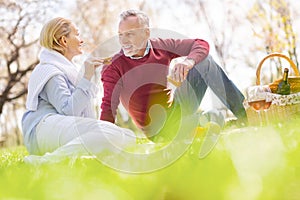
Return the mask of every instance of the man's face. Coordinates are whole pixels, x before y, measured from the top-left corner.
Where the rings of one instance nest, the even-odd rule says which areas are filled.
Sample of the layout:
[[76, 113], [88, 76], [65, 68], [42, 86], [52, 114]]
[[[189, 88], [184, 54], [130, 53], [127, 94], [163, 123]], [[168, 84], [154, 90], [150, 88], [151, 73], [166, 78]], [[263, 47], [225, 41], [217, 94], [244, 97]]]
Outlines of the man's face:
[[139, 24], [138, 18], [134, 16], [129, 16], [131, 17], [126, 18], [126, 20], [120, 22], [119, 25], [119, 33], [118, 31], [119, 37], [119, 41], [123, 50], [125, 55], [127, 56], [138, 57], [143, 56], [145, 51], [148, 39], [149, 39], [150, 33], [148, 28], [144, 28], [144, 26]]

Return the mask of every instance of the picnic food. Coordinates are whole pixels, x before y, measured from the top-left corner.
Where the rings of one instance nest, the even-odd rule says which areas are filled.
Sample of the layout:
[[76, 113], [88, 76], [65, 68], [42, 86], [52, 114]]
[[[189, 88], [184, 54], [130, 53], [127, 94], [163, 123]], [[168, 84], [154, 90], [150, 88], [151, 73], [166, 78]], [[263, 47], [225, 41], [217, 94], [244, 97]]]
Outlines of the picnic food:
[[272, 101], [271, 105], [266, 112], [261, 113], [256, 111], [249, 106], [246, 109], [249, 125], [262, 124], [260, 123], [278, 122], [297, 117], [300, 110], [300, 103], [299, 99], [300, 91], [300, 74], [297, 67], [290, 58], [283, 54], [279, 53], [270, 53], [262, 59], [259, 63], [257, 67], [256, 74], [256, 85], [261, 85], [260, 79], [261, 71], [264, 61], [270, 58], [275, 57], [283, 58], [290, 63], [290, 69], [292, 69], [294, 73], [294, 76], [288, 76], [288, 82], [290, 85], [290, 93], [292, 94], [286, 95], [276, 94], [279, 83], [284, 79], [281, 78], [276, 80], [268, 84], [268, 85], [272, 92], [267, 92], [268, 100]]
[[109, 63], [110, 65], [112, 61], [112, 57], [106, 57], [108, 58], [103, 58], [103, 64], [108, 65]]
[[168, 82], [172, 83], [174, 86], [179, 87], [181, 84], [182, 83], [174, 80], [169, 76], [167, 78]]

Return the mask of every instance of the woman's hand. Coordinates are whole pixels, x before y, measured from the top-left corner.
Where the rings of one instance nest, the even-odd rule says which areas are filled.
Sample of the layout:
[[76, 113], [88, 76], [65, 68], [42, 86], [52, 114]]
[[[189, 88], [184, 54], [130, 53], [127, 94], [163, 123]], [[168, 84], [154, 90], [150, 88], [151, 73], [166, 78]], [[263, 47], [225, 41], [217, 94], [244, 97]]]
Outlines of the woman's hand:
[[111, 58], [100, 58], [90, 57], [86, 59], [84, 63], [85, 69], [84, 78], [88, 79], [86, 80], [91, 80], [91, 79], [95, 72], [96, 68], [97, 68], [104, 65], [105, 64], [110, 64], [111, 60]]
[[184, 60], [179, 62], [175, 64], [171, 73], [171, 78], [177, 82], [183, 82], [186, 78], [190, 69], [192, 69], [195, 64], [195, 61], [192, 59], [186, 59]]

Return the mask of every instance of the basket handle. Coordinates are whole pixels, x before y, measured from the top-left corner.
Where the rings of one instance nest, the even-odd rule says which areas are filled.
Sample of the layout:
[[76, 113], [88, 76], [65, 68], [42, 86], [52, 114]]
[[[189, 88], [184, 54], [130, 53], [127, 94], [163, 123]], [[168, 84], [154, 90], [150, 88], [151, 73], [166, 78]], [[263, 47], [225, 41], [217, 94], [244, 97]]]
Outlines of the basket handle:
[[275, 56], [280, 57], [286, 59], [290, 64], [296, 76], [299, 76], [300, 75], [297, 67], [290, 58], [283, 54], [279, 53], [272, 53], [270, 54], [269, 54], [260, 61], [257, 67], [256, 74], [257, 79], [256, 80], [256, 85], [260, 85], [260, 78], [261, 68], [265, 60], [268, 60], [266, 59], [273, 57], [277, 57]]

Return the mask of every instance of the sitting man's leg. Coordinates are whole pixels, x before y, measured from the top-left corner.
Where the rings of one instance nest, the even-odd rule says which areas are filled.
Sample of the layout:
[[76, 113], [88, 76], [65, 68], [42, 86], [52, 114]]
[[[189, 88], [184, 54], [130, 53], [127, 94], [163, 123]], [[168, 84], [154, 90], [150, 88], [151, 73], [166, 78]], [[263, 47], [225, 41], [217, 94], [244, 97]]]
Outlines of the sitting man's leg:
[[[243, 106], [244, 97], [238, 89], [228, 78], [224, 72], [215, 62], [209, 55], [208, 57], [201, 62], [197, 64], [190, 70], [186, 80], [176, 89], [174, 96], [174, 100], [172, 108], [174, 109], [171, 115], [168, 116], [165, 124], [163, 129], [155, 136], [166, 136], [167, 140], [171, 140], [176, 134], [174, 136], [174, 131], [170, 131], [169, 126], [177, 130], [176, 123], [180, 121], [184, 118], [195, 116], [206, 91], [208, 86], [209, 86], [225, 106], [226, 105], [233, 113], [243, 124], [247, 124], [247, 118], [245, 110]], [[216, 122], [220, 128], [225, 124], [219, 124]], [[164, 133], [168, 131], [168, 134]], [[151, 139], [156, 138], [152, 137]]]
[[207, 87], [210, 87], [211, 89], [221, 101], [237, 118], [242, 124], [246, 125], [248, 120], [244, 106], [243, 107], [244, 96], [236, 86], [227, 76], [220, 66], [215, 62], [211, 56], [209, 56], [201, 62], [195, 65], [193, 69], [189, 73], [187, 78], [187, 82], [189, 82], [193, 88], [197, 96], [198, 101], [200, 104], [202, 100]]
[[221, 130], [225, 123], [224, 117], [220, 111], [216, 110], [208, 110], [210, 111], [203, 112], [200, 117], [199, 122], [200, 126], [205, 127], [206, 130], [205, 137], [203, 138], [201, 146], [199, 150], [199, 158], [202, 159], [206, 157], [213, 149], [217, 143], [219, 138], [220, 138], [220, 134]]

